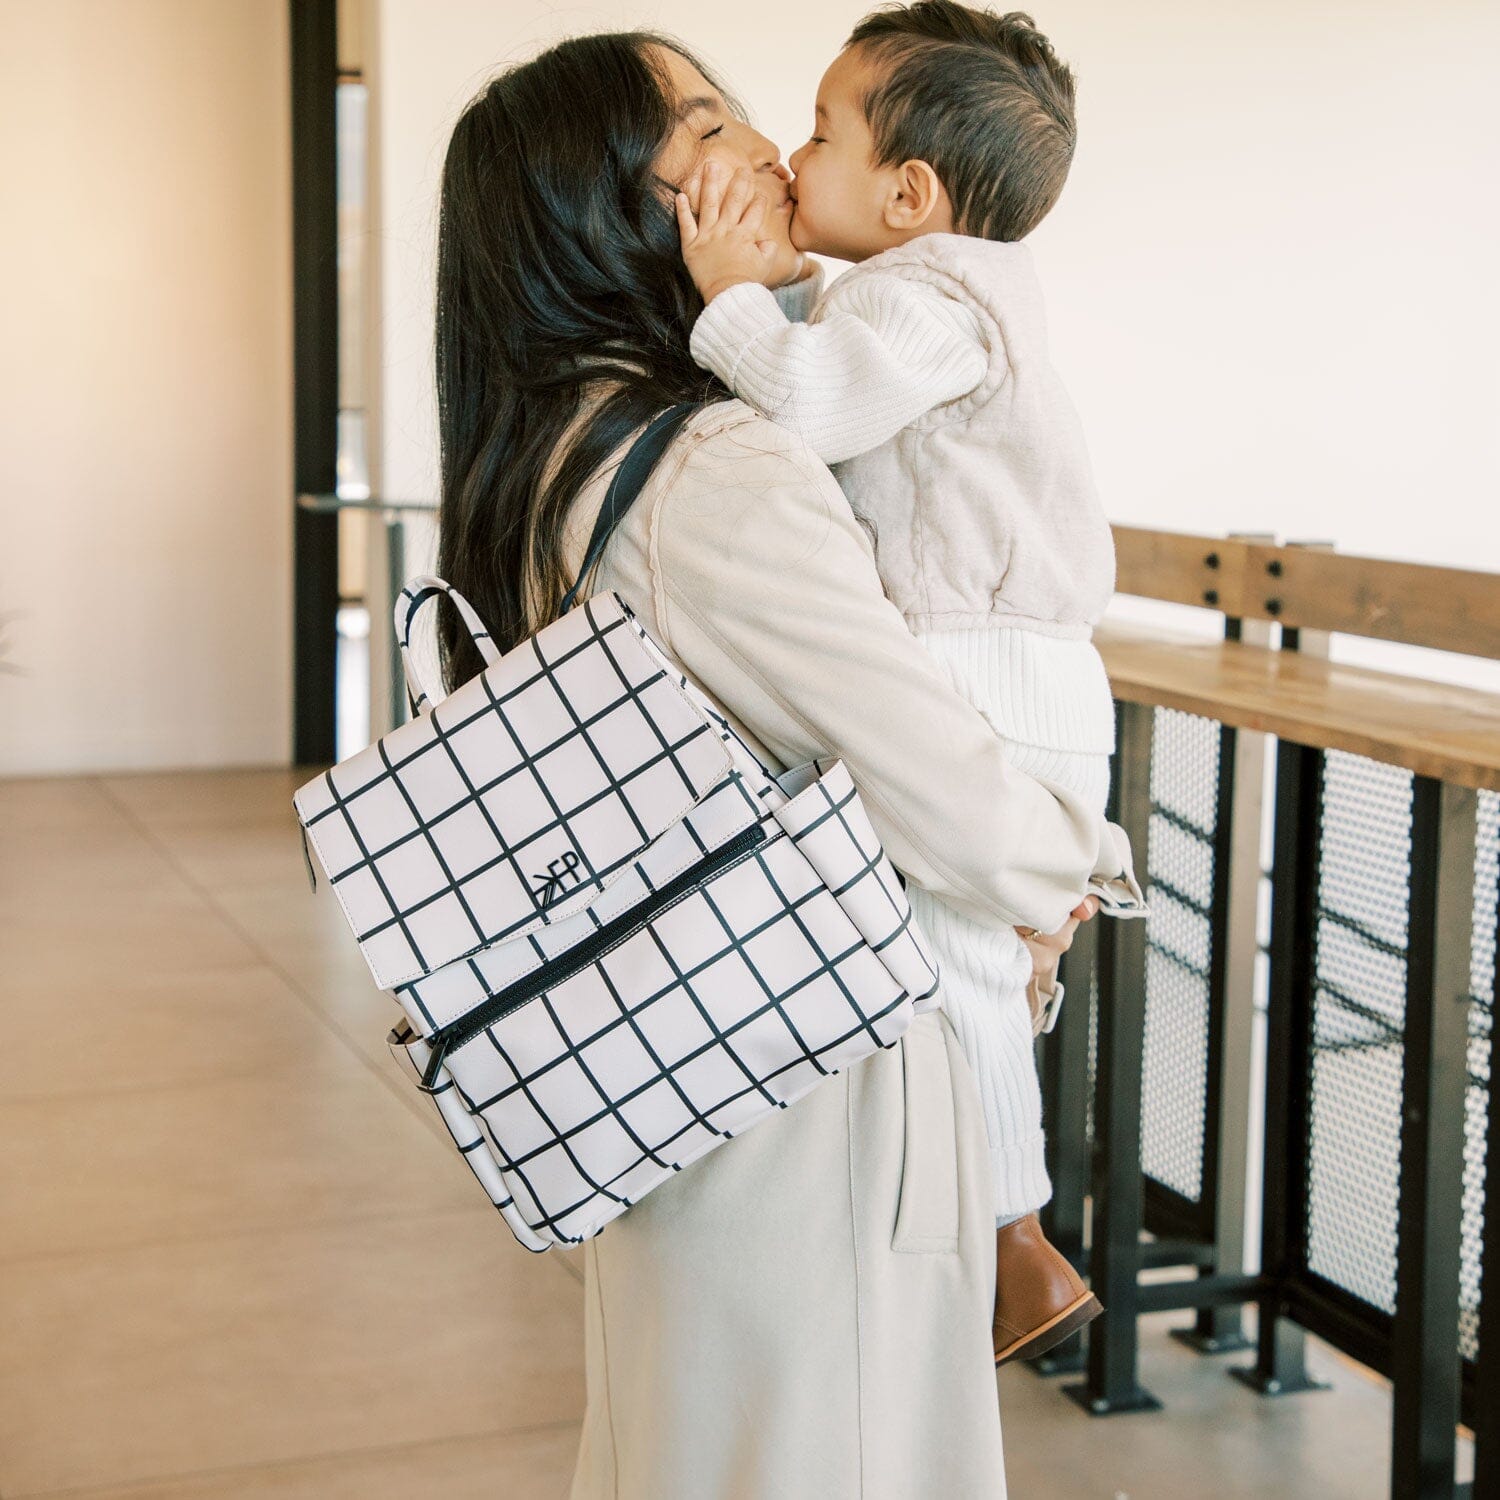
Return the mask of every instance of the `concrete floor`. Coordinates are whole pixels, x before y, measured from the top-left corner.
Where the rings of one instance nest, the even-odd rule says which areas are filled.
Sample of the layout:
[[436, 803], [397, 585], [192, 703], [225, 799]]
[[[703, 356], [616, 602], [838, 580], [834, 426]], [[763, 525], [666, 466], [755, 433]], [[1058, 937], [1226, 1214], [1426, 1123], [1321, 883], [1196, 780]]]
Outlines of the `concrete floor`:
[[[0, 781], [0, 1019], [10, 1040], [0, 1094], [0, 1497], [87, 1496], [97, 1500], [354, 1500], [557, 1500], [566, 1494], [583, 1397], [577, 1256], [529, 1256], [509, 1239], [428, 1105], [397, 1071], [383, 1041], [397, 1011], [374, 987], [327, 888], [308, 892], [289, 799], [302, 774], [256, 771]], [[1094, 1420], [1027, 1370], [1006, 1370], [999, 1385], [1014, 1500], [1280, 1496], [1376, 1500], [1385, 1490], [1389, 1397], [1381, 1384], [1322, 1347], [1313, 1356], [1333, 1391], [1265, 1402], [1222, 1374], [1231, 1357], [1202, 1359], [1165, 1335], [1182, 1314], [1150, 1320], [1144, 1335], [1143, 1381], [1166, 1405], [1161, 1413]]]

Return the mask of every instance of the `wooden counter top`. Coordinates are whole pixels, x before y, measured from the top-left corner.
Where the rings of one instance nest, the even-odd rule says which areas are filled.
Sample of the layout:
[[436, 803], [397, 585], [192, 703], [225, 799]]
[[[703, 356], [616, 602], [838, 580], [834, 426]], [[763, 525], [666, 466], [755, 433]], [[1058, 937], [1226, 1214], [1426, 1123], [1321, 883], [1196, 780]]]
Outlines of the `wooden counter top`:
[[1104, 624], [1095, 635], [1118, 700], [1178, 709], [1319, 748], [1345, 750], [1440, 780], [1500, 792], [1500, 694], [1429, 681], [1236, 642], [1207, 641], [1129, 625]]

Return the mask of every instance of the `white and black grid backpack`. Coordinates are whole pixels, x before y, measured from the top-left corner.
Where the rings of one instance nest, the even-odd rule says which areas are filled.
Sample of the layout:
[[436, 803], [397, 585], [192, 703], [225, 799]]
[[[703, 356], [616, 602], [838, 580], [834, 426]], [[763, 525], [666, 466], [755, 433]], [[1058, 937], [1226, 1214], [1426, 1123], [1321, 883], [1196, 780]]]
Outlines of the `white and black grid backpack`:
[[[468, 603], [440, 579], [422, 576], [401, 591], [395, 621], [416, 716], [297, 790], [293, 805], [377, 982], [406, 1013], [388, 1041], [435, 1103], [454, 1141], [518, 1240], [534, 1252], [586, 1240], [675, 1172], [877, 1049], [895, 1045], [918, 1012], [936, 1007], [937, 968], [843, 763], [824, 760], [773, 776], [713, 705], [660, 650], [618, 595], [606, 592], [572, 608], [502, 657]], [[452, 598], [487, 666], [440, 702], [423, 692], [409, 649], [414, 614], [440, 592]], [[668, 410], [639, 437], [610, 485], [579, 579], [587, 579], [611, 533], [692, 407]]]

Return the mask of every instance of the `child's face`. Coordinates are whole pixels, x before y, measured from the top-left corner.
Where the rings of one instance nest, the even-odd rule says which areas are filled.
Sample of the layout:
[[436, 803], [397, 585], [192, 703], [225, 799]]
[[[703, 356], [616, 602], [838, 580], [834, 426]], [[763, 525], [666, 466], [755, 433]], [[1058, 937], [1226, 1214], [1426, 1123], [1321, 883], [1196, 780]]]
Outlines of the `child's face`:
[[861, 103], [867, 89], [877, 80], [873, 70], [854, 48], [841, 53], [825, 73], [818, 89], [813, 137], [789, 158], [795, 176], [792, 191], [796, 204], [791, 225], [791, 240], [797, 249], [857, 262], [868, 258], [896, 243], [883, 216], [891, 189], [891, 172], [874, 164], [874, 141]]

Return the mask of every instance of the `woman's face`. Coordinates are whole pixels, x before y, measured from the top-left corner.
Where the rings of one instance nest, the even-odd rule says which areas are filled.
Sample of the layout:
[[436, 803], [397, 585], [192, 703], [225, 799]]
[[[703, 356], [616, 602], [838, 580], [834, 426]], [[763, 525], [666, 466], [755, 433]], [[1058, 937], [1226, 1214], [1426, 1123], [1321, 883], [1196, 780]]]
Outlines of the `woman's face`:
[[730, 112], [717, 89], [688, 60], [668, 49], [656, 49], [677, 100], [678, 124], [657, 161], [656, 173], [675, 188], [682, 188], [695, 171], [712, 159], [725, 165], [727, 175], [740, 167], [751, 170], [754, 190], [768, 201], [761, 237], [774, 243], [776, 248], [768, 278], [769, 285], [778, 285], [798, 275], [802, 257], [791, 242], [789, 231], [793, 208], [788, 189], [791, 173], [781, 162], [776, 145]]

